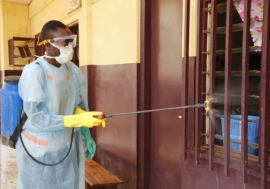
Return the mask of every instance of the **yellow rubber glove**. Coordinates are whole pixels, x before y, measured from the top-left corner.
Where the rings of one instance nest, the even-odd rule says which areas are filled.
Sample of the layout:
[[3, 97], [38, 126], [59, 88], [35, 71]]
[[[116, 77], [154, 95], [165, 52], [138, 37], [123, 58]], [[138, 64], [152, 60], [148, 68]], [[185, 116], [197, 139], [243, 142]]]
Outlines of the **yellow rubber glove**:
[[[74, 113], [74, 115], [85, 113], [86, 111], [81, 109], [80, 107], [77, 107]], [[102, 120], [102, 123], [101, 123], [104, 128], [106, 125], [105, 120], [107, 119], [105, 118], [100, 120]], [[100, 111], [98, 115], [101, 115], [103, 113], [101, 112]]]
[[[91, 136], [90, 129], [86, 127], [82, 126], [83, 127], [80, 127], [81, 132], [83, 136], [83, 140], [87, 149], [86, 149], [85, 153], [85, 157], [88, 159], [92, 159], [94, 157], [96, 150], [96, 144], [92, 137]], [[82, 108], [77, 107], [74, 113], [74, 115], [79, 114], [80, 114], [87, 112], [81, 109]]]
[[86, 111], [81, 109], [80, 107], [77, 107], [74, 112], [74, 115], [85, 113]]
[[[90, 112], [85, 112], [77, 115], [72, 115], [64, 116], [64, 126], [67, 127], [79, 127], [83, 126], [88, 127], [90, 128], [94, 126], [98, 126], [102, 124], [103, 127], [105, 127], [105, 120], [107, 119], [98, 119], [92, 116], [96, 116], [102, 114], [102, 112], [98, 112], [92, 111]], [[84, 111], [82, 110], [77, 110], [78, 108], [75, 110], [75, 114], [76, 114], [76, 111]]]

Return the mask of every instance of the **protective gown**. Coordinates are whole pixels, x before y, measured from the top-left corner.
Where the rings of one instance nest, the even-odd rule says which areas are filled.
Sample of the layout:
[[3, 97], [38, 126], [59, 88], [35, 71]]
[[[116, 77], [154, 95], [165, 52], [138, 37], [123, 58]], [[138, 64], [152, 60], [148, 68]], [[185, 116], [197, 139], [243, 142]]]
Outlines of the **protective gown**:
[[[64, 115], [72, 115], [76, 106], [80, 106], [83, 109], [88, 110], [88, 105], [86, 91], [85, 80], [82, 73], [74, 63], [70, 62], [61, 65], [59, 68], [49, 64], [42, 56], [35, 61], [25, 67], [19, 82], [19, 93], [23, 101], [24, 110], [28, 117], [23, 127], [22, 136], [23, 141], [27, 149], [33, 157], [42, 162], [49, 164], [58, 162], [64, 157], [68, 150], [71, 138], [71, 129], [65, 128], [63, 118]], [[74, 133], [74, 137], [72, 147], [69, 155], [63, 162], [55, 166], [44, 166], [33, 161], [26, 153], [19, 139], [16, 145], [16, 151], [18, 167], [18, 172], [17, 189], [84, 189], [84, 172], [85, 168], [84, 161], [84, 150], [82, 137], [80, 129], [76, 128]]]

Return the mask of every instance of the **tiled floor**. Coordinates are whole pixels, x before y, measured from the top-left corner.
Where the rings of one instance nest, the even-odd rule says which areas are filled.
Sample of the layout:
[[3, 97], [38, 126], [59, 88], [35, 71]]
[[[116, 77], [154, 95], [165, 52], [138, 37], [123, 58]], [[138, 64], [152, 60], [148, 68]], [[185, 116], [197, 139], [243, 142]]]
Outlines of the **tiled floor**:
[[15, 149], [12, 149], [9, 147], [2, 145], [2, 139], [0, 139], [1, 144], [0, 145], [0, 163], [1, 161], [0, 168], [0, 174], [1, 180], [0, 185], [0, 189], [16, 189], [17, 175], [17, 170], [16, 153]]

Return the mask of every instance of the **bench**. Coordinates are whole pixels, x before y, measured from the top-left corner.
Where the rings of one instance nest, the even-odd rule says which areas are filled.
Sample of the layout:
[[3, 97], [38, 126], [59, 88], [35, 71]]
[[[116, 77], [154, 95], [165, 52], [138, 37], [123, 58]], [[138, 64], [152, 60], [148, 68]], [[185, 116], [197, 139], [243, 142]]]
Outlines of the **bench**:
[[86, 159], [85, 162], [85, 189], [117, 189], [117, 185], [119, 184], [123, 184], [124, 182], [114, 175], [112, 174], [103, 167], [93, 160], [91, 159]]

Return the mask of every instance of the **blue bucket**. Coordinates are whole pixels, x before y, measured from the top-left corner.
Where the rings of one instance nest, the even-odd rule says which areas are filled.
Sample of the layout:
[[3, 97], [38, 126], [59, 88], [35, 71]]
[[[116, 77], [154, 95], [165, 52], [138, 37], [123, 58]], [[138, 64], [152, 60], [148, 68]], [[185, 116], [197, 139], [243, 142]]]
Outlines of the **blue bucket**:
[[[259, 144], [258, 143], [259, 137], [259, 125], [258, 120], [259, 122], [259, 117], [257, 116], [248, 116], [248, 142], [255, 143]], [[232, 139], [241, 140], [241, 115], [231, 115], [230, 124], [230, 138]], [[232, 150], [241, 151], [241, 144], [233, 142], [230, 142], [230, 147]], [[251, 154], [256, 155], [258, 154], [258, 150], [256, 147], [256, 149], [249, 146], [248, 147], [248, 153]], [[222, 134], [224, 137], [224, 117], [221, 117], [222, 129]], [[258, 121], [256, 122], [251, 122], [253, 121]]]
[[4, 78], [4, 85], [0, 92], [1, 98], [1, 125], [2, 143], [7, 146], [7, 140], [13, 133], [19, 121], [20, 117], [20, 109], [22, 105], [22, 100], [19, 95], [18, 92], [18, 84], [20, 77], [21, 76], [8, 76]]

